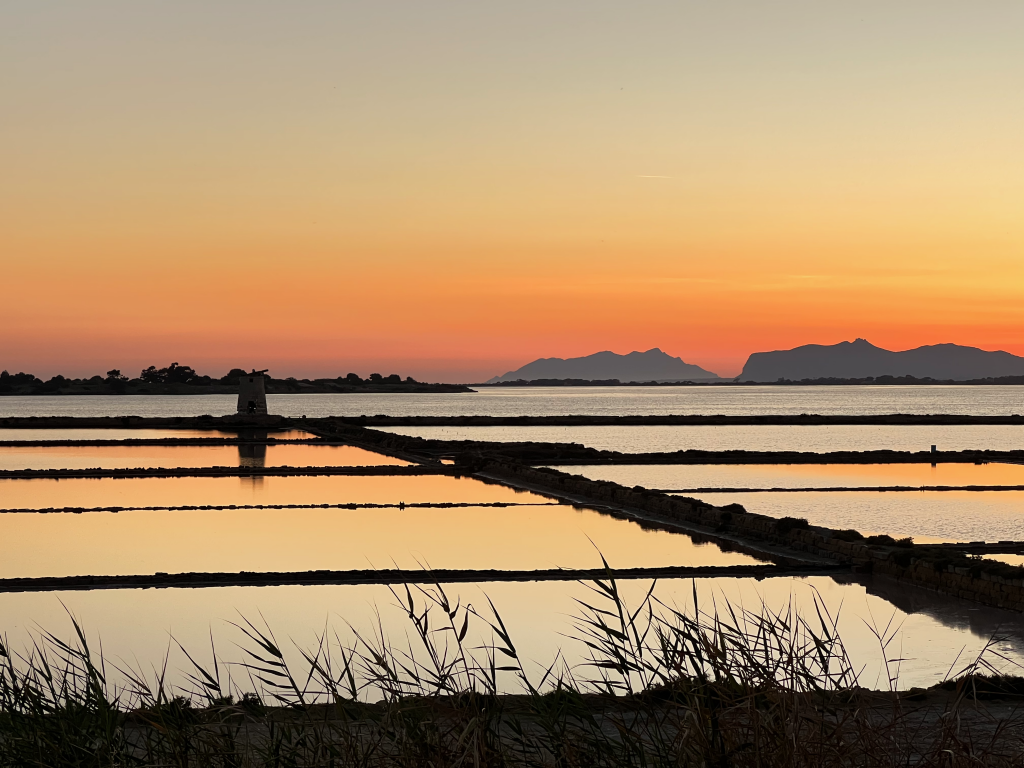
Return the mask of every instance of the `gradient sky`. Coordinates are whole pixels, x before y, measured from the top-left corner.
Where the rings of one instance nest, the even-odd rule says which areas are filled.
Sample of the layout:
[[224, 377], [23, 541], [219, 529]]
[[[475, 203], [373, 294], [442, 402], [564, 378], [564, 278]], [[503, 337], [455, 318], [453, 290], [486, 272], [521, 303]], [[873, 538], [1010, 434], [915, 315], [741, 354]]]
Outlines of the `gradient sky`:
[[657, 347], [725, 375], [736, 374], [749, 352], [863, 337], [892, 350], [949, 341], [1024, 354], [1024, 10], [1022, 2], [514, 2], [71, 2], [0, 0], [0, 368], [81, 375], [179, 361], [216, 375], [235, 365], [269, 367], [273, 375], [400, 373], [430, 380], [481, 380], [538, 358]]

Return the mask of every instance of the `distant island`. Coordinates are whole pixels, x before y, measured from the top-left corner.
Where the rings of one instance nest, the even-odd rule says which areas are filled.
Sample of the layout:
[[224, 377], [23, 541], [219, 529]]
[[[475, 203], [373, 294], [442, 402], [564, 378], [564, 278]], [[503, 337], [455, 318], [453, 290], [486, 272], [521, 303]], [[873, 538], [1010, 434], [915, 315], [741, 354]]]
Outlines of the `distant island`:
[[930, 345], [900, 352], [891, 351], [878, 347], [861, 338], [851, 342], [843, 342], [833, 345], [806, 345], [787, 350], [752, 353], [736, 381], [765, 383], [811, 381], [818, 383], [861, 383], [870, 378], [878, 384], [881, 377], [914, 379], [923, 383], [949, 382], [998, 383], [992, 380], [1010, 377], [1024, 377], [1024, 358], [1002, 351], [991, 352], [972, 347], [949, 344]]
[[609, 383], [615, 379], [616, 383], [649, 382], [660, 383], [694, 381], [721, 381], [719, 376], [696, 365], [686, 363], [680, 357], [673, 357], [656, 348], [643, 352], [635, 351], [625, 355], [604, 351], [587, 356], [567, 359], [559, 358], [544, 358], [536, 360], [520, 368], [488, 380], [487, 385], [544, 380], [554, 381], [563, 380], [604, 381]]
[[876, 377], [846, 378], [827, 377], [795, 380], [781, 379], [771, 382], [720, 380], [672, 382], [622, 382], [618, 380], [552, 379], [520, 380], [505, 382], [474, 384], [473, 387], [496, 387], [500, 388], [531, 387], [714, 387], [732, 386], [737, 387], [762, 386], [895, 386], [958, 385], [1024, 385], [1024, 376], [990, 377], [964, 380], [923, 378], [908, 376], [886, 376]]
[[[10, 374], [7, 370], [0, 372], [0, 395], [160, 395], [237, 394], [239, 377], [247, 375], [246, 371], [236, 368], [219, 378], [199, 374], [190, 366], [173, 363], [165, 368], [150, 367], [141, 371], [137, 378], [129, 378], [116, 369], [107, 372], [105, 376], [96, 375], [90, 378], [68, 378], [58, 374], [45, 381], [29, 373]], [[434, 384], [419, 382], [409, 377], [403, 379], [396, 374], [385, 376], [374, 372], [365, 380], [352, 372], [343, 377], [308, 379], [266, 377], [266, 391], [270, 394], [325, 393], [457, 393], [474, 391], [467, 386], [454, 384]]]
[[655, 349], [622, 355], [606, 351], [579, 358], [542, 358], [476, 386], [517, 387], [663, 386], [670, 385], [710, 386], [766, 384], [791, 385], [882, 385], [903, 386], [949, 384], [993, 385], [1024, 385], [1024, 358], [1002, 351], [991, 352], [972, 347], [949, 344], [925, 346], [901, 352], [885, 350], [863, 339], [831, 345], [805, 345], [793, 349], [751, 354], [739, 376], [733, 379], [724, 379], [711, 372]]

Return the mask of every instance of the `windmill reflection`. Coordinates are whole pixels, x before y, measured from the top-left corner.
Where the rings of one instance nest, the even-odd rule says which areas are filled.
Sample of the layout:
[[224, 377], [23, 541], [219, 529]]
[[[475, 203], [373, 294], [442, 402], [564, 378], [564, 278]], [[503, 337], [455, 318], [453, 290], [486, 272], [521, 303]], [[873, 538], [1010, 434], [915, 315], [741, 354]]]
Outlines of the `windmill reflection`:
[[[262, 468], [266, 467], [266, 461], [268, 432], [264, 430], [241, 430], [238, 436], [241, 441], [238, 445], [238, 459], [239, 467], [246, 468]], [[262, 489], [264, 478], [261, 476], [240, 477], [243, 486], [247, 486], [255, 490]]]

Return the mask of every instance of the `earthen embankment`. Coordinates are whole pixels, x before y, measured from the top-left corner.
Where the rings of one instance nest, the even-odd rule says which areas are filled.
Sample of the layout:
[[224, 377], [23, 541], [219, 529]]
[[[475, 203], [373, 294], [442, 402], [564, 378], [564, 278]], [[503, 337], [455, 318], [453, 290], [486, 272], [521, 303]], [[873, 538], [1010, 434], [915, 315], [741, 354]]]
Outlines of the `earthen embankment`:
[[547, 581], [587, 581], [602, 579], [720, 578], [724, 577], [764, 579], [769, 577], [823, 575], [846, 571], [840, 566], [797, 566], [782, 568], [770, 565], [735, 565], [731, 566], [681, 566], [598, 569], [477, 570], [437, 569], [413, 571], [400, 569], [285, 572], [250, 572], [228, 573], [215, 572], [167, 573], [132, 575], [97, 575], [0, 579], [0, 593], [9, 592], [143, 588], [190, 588], [240, 586], [268, 586], [334, 584], [428, 584]]
[[804, 414], [727, 415], [721, 414], [662, 414], [658, 415], [559, 415], [537, 416], [391, 416], [385, 415], [350, 417], [338, 417], [339, 421], [357, 426], [370, 427], [517, 427], [544, 426], [548, 427], [605, 426], [763, 426], [791, 425], [804, 426], [852, 425], [1024, 425], [1024, 415], [912, 414], [872, 414], [866, 415]]
[[548, 469], [538, 469], [505, 463], [494, 463], [481, 468], [487, 475], [526, 484], [534, 489], [547, 488], [558, 494], [569, 494], [644, 512], [710, 533], [712, 538], [726, 538], [792, 552], [797, 556], [824, 558], [852, 566], [855, 570], [885, 575], [931, 588], [944, 593], [1001, 608], [1024, 611], [1024, 569], [996, 562], [974, 559], [950, 546], [934, 547], [895, 541], [888, 537], [866, 538], [853, 531], [841, 531], [810, 525], [804, 520], [772, 517], [748, 512], [738, 505], [715, 507], [695, 499], [667, 495], [638, 487], [630, 488], [606, 481], [597, 481]]

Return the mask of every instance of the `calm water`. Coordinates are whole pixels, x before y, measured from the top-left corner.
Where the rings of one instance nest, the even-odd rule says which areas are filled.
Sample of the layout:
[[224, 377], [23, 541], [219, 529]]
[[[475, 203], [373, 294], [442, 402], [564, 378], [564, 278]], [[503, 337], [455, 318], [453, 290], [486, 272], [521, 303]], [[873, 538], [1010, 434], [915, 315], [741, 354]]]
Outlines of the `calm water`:
[[749, 511], [778, 517], [789, 516], [807, 518], [812, 524], [842, 529], [853, 528], [864, 533], [884, 533], [897, 537], [911, 536], [918, 542], [1024, 540], [1024, 491], [990, 492], [968, 492], [964, 491], [934, 492], [911, 492], [701, 493], [694, 495], [714, 505], [740, 503]]
[[[180, 439], [205, 438], [236, 439], [240, 433], [215, 430], [169, 429], [112, 429], [61, 428], [57, 429], [0, 429], [0, 441], [105, 440], [145, 440], [176, 438]], [[264, 436], [279, 440], [317, 439], [315, 434], [297, 430], [266, 431]], [[0, 398], [0, 409], [4, 405]]]
[[819, 488], [838, 487], [1003, 485], [1008, 486], [1024, 485], [1024, 465], [992, 464], [958, 464], [804, 465], [664, 465], [568, 466], [555, 468], [567, 473], [581, 475], [597, 480], [607, 480], [631, 487], [637, 485], [653, 489], [734, 488]]
[[[794, 492], [734, 493], [692, 492], [688, 494], [719, 506], [737, 502], [750, 511], [777, 517], [790, 516], [807, 518], [812, 524], [835, 528], [854, 528], [866, 534], [883, 533], [898, 537], [911, 536], [920, 542], [1024, 540], [1024, 491]], [[901, 485], [1024, 485], [1024, 466], [995, 464], [981, 465], [940, 464], [933, 468], [929, 465], [705, 465], [561, 467], [562, 471], [625, 484], [664, 489], [701, 488], [796, 488]]]
[[[598, 548], [615, 566], [742, 563], [751, 559], [595, 512], [558, 505], [498, 508], [342, 510], [338, 509], [182, 511], [0, 515], [0, 572], [5, 576], [384, 567], [522, 568], [595, 566]], [[310, 646], [326, 622], [343, 633], [371, 629], [378, 608], [385, 632], [403, 641], [407, 630], [386, 586], [320, 586], [0, 594], [0, 629], [17, 648], [38, 627], [70, 632], [60, 599], [101, 637], [107, 654], [148, 671], [168, 654], [170, 633], [202, 655], [212, 629], [225, 656], [238, 661], [237, 632], [227, 623], [242, 615], [267, 618], [282, 642]], [[270, 396], [271, 411], [292, 415], [358, 415], [762, 413], [1020, 413], [1023, 388], [969, 387], [873, 388], [687, 388], [496, 390], [460, 395], [322, 395]], [[904, 656], [900, 686], [929, 685], [942, 677], [962, 649], [970, 657], [998, 630], [1009, 634], [999, 650], [1015, 660], [1024, 660], [1024, 618], [878, 579], [857, 584], [819, 577], [804, 579], [717, 579], [696, 581], [700, 602], [780, 608], [791, 599], [806, 616], [814, 611], [814, 589], [833, 613], [842, 606], [840, 628], [866, 686], [882, 685], [878, 645], [869, 627], [903, 622], [893, 654]], [[189, 478], [126, 480], [0, 480], [0, 508], [455, 502], [547, 503], [548, 498], [462, 477], [301, 477], [297, 478]], [[710, 503], [743, 503], [750, 511], [806, 517], [815, 523], [929, 539], [1024, 539], [1024, 493], [817, 493], [703, 494]], [[977, 427], [634, 427], [565, 429], [501, 431], [501, 439], [554, 439], [630, 451], [686, 449], [819, 450], [890, 448], [902, 450], [1023, 447], [1022, 428]], [[989, 464], [889, 467], [573, 467], [573, 471], [659, 487], [1015, 483], [1023, 468]], [[265, 456], [245, 455], [249, 447], [13, 448], [0, 451], [0, 467], [303, 465], [391, 463], [357, 448], [267, 446]], [[546, 665], [561, 648], [571, 664], [583, 658], [580, 645], [564, 637], [585, 587], [574, 583], [457, 585], [449, 591], [483, 608], [492, 596], [524, 656]], [[165, 397], [0, 398], [0, 415], [187, 415], [232, 413], [234, 396]], [[180, 431], [90, 430], [79, 436], [65, 431], [13, 431], [27, 439], [190, 436]], [[668, 580], [657, 587], [661, 599], [686, 605], [695, 583]], [[637, 600], [648, 583], [627, 582], [623, 592]], [[172, 650], [171, 675], [180, 680], [185, 660]]]
[[[729, 414], [886, 414], [890, 413], [1004, 415], [1024, 413], [1024, 387], [1002, 386], [858, 387], [678, 387], [486, 388], [474, 393], [446, 394], [335, 394], [268, 395], [270, 412], [287, 416], [372, 415], [493, 415], [497, 416], [582, 414], [593, 415]], [[0, 397], [0, 417], [55, 415], [84, 416], [167, 416], [224, 415], [234, 412], [237, 398], [232, 395], [197, 395], [193, 396], [134, 396]]]
[[[595, 512], [562, 505], [538, 507], [344, 510], [340, 509], [159, 511], [70, 514], [0, 514], [0, 578], [23, 576], [113, 575], [191, 572], [289, 571], [388, 568], [516, 569], [600, 567], [599, 550], [618, 567], [755, 564], [757, 560], [740, 554], [724, 552], [712, 544], [695, 544], [688, 536], [644, 529], [635, 523]], [[46, 542], [44, 547], [24, 547], [26, 541]]]
[[[409, 628], [395, 596], [384, 586], [355, 586], [265, 587], [0, 594], [0, 616], [11, 647], [22, 649], [41, 627], [69, 640], [73, 633], [64, 605], [84, 622], [94, 647], [102, 646], [107, 658], [151, 675], [167, 655], [169, 680], [181, 683], [190, 665], [171, 640], [178, 640], [202, 662], [209, 662], [211, 632], [219, 655], [227, 661], [242, 661], [242, 652], [235, 645], [245, 639], [230, 623], [244, 616], [260, 623], [264, 616], [295, 669], [302, 669], [297, 648], [315, 648], [317, 634], [336, 629], [344, 642], [353, 640], [353, 630], [371, 636], [379, 619], [385, 635], [403, 647]], [[902, 658], [899, 687], [928, 686], [942, 679], [962, 651], [964, 660], [973, 658], [995, 632], [1008, 637], [996, 649], [1014, 661], [1024, 659], [1024, 619], [1018, 614], [1003, 612], [878, 579], [843, 585], [825, 576], [802, 579], [712, 579], [696, 581], [698, 600], [706, 611], [729, 602], [758, 612], [762, 599], [773, 611], [782, 609], [792, 600], [812, 615], [815, 593], [833, 615], [838, 615], [841, 635], [865, 686], [886, 687], [881, 654], [870, 627], [884, 628], [891, 618], [899, 630], [889, 655]], [[487, 596], [494, 601], [527, 667], [538, 676], [560, 650], [571, 665], [582, 662], [586, 650], [572, 636], [572, 617], [579, 614], [574, 599], [594, 599], [583, 584], [550, 582], [447, 586], [448, 594], [487, 613]], [[670, 605], [691, 610], [694, 581], [666, 580], [658, 583], [655, 595]], [[620, 588], [627, 600], [636, 605], [650, 582], [621, 582]], [[489, 638], [475, 623], [469, 636], [471, 644], [483, 645]], [[519, 690], [507, 675], [506, 690]], [[233, 669], [227, 666], [222, 672], [226, 679]]]
[[125, 508], [159, 506], [289, 504], [330, 504], [363, 503], [391, 504], [421, 502], [439, 503], [536, 502], [548, 500], [537, 495], [471, 479], [446, 476], [300, 476], [294, 477], [237, 478], [199, 477], [124, 479], [0, 479], [0, 498], [4, 509], [38, 509], [74, 507], [88, 508], [114, 506]]
[[186, 468], [220, 466], [275, 467], [404, 465], [408, 462], [351, 446], [298, 445], [162, 446], [40, 446], [24, 447], [0, 446], [0, 470], [31, 469], [133, 468]]
[[564, 427], [417, 427], [386, 428], [381, 431], [434, 439], [514, 442], [525, 441], [578, 443], [597, 449], [631, 453], [691, 450], [724, 451], [728, 450], [825, 452], [841, 450], [863, 451], [870, 450], [927, 451], [934, 444], [941, 450], [1024, 450], [1024, 426], [832, 426], [749, 426], [729, 425], [725, 426], [610, 426]]

